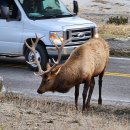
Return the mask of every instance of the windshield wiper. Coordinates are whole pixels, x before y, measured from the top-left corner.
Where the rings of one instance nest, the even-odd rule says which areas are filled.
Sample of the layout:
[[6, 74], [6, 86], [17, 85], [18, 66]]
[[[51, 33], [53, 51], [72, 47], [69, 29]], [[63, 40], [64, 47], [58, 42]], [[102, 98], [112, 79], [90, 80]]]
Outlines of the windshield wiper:
[[72, 14], [63, 15], [59, 14], [60, 15], [56, 14], [47, 14], [49, 15], [39, 16], [40, 17], [33, 16], [29, 17], [33, 20], [44, 19], [58, 18], [69, 17], [75, 16]]
[[57, 15], [56, 13], [56, 17], [72, 17], [74, 15], [70, 14], [68, 14], [62, 15], [64, 14], [60, 15]]
[[29, 18], [35, 21], [36, 19], [36, 17], [34, 16], [30, 16]]

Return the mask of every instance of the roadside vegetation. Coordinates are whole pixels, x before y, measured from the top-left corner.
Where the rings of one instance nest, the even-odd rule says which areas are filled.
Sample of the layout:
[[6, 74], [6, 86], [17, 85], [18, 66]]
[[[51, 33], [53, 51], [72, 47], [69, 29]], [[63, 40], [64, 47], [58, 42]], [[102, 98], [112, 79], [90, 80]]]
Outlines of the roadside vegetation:
[[[122, 25], [110, 24], [100, 24], [102, 25], [98, 25], [98, 31], [101, 37], [102, 37], [107, 40], [108, 40], [108, 42], [110, 46], [110, 54], [111, 56], [122, 57], [130, 57], [130, 45], [128, 41], [127, 44], [128, 45], [123, 46], [124, 43], [123, 42], [130, 40], [130, 24], [123, 25], [121, 24]], [[112, 42], [110, 44], [110, 41], [114, 41]]]
[[101, 106], [98, 106], [97, 103], [93, 103], [90, 110], [83, 113], [81, 111], [81, 106], [79, 107], [79, 111], [75, 111], [75, 106], [70, 102], [61, 101], [57, 101], [45, 98], [44, 99], [28, 97], [24, 95], [17, 94], [11, 93], [0, 94], [0, 130], [26, 130], [24, 129], [33, 130], [85, 130], [129, 130], [130, 128], [130, 107], [118, 106], [109, 106], [105, 105]]
[[106, 39], [113, 38], [124, 39], [128, 39], [129, 38], [130, 40], [130, 24], [125, 25], [121, 25], [109, 24], [100, 24], [102, 25], [98, 25], [98, 30], [100, 35]]

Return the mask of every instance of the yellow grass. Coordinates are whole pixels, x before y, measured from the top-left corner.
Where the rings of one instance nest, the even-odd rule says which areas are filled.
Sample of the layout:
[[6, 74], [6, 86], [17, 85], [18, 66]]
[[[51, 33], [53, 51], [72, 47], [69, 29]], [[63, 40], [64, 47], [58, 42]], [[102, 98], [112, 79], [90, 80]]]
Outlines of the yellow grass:
[[130, 24], [126, 25], [120, 25], [108, 24], [104, 24], [102, 25], [98, 25], [98, 30], [99, 34], [105, 38], [130, 38]]

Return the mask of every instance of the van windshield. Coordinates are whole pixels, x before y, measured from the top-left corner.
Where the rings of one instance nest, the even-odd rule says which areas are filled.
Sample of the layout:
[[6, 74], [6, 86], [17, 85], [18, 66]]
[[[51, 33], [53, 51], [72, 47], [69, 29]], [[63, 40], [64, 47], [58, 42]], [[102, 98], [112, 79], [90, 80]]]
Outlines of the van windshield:
[[62, 2], [58, 0], [19, 0], [19, 1], [25, 12], [29, 18], [34, 20], [41, 19], [55, 18], [66, 17], [70, 17], [74, 15], [70, 13], [70, 12]]

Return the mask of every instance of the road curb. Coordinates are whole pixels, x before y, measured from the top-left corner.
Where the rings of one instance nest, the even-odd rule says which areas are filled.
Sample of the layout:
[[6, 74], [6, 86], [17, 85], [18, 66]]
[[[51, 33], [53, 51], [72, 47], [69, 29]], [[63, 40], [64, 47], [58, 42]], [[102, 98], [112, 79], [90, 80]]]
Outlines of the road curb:
[[130, 39], [126, 39], [112, 38], [108, 38], [110, 39], [106, 39], [106, 40], [108, 43], [110, 47], [110, 56], [121, 57], [130, 57]]
[[130, 52], [128, 51], [122, 51], [118, 50], [110, 49], [110, 56], [121, 57], [129, 57], [130, 59]]

